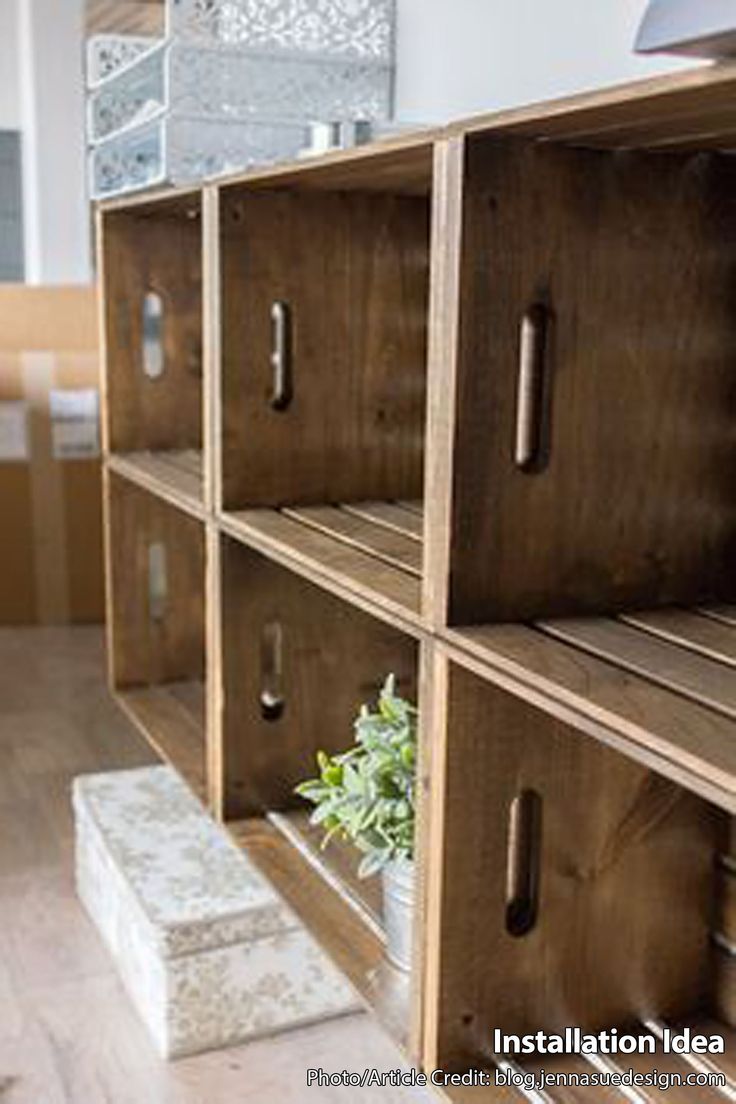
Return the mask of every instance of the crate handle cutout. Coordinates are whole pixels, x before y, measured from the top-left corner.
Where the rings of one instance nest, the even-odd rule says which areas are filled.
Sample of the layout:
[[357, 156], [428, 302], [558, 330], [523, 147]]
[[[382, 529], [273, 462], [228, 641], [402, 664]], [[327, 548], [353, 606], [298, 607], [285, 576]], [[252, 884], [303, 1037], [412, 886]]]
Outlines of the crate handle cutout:
[[514, 460], [517, 467], [524, 472], [538, 471], [543, 463], [544, 409], [547, 341], [549, 324], [549, 311], [543, 304], [537, 303], [528, 308], [521, 322], [519, 367], [517, 388], [516, 425]]
[[148, 290], [143, 299], [142, 312], [142, 340], [143, 370], [149, 381], [158, 379], [163, 375], [165, 368], [165, 362], [163, 338], [164, 318], [164, 305], [162, 296], [157, 292]]
[[272, 381], [271, 408], [281, 413], [289, 408], [293, 398], [291, 319], [291, 311], [289, 305], [282, 301], [275, 301], [271, 308], [272, 334], [272, 348], [271, 361], [273, 377]]
[[163, 542], [158, 541], [150, 544], [148, 548], [148, 598], [150, 619], [155, 622], [161, 622], [165, 618], [168, 596], [168, 582], [166, 548]]
[[260, 702], [262, 718], [269, 722], [276, 722], [282, 717], [285, 707], [285, 699], [283, 691], [283, 631], [280, 622], [274, 621], [264, 625], [261, 636], [261, 685]]
[[509, 934], [515, 937], [522, 937], [533, 931], [538, 915], [542, 817], [542, 799], [534, 790], [524, 790], [513, 799], [509, 811], [506, 899], [506, 927]]

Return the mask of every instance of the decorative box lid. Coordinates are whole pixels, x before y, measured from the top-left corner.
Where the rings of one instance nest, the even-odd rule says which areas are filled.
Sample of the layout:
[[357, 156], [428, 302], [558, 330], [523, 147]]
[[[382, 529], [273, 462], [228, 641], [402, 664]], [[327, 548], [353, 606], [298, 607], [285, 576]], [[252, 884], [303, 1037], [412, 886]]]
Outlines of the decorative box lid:
[[161, 956], [169, 958], [252, 940], [299, 927], [297, 920], [267, 881], [207, 813], [171, 767], [159, 766], [78, 777], [74, 780], [73, 801], [83, 831], [83, 818], [90, 818], [150, 926]]

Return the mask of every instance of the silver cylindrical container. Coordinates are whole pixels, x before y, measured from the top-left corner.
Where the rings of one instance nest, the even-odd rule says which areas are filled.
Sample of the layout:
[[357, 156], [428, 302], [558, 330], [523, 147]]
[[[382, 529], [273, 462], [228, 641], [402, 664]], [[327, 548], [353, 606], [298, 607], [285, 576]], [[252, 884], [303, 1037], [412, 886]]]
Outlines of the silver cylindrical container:
[[400, 970], [407, 972], [411, 969], [415, 891], [415, 868], [413, 863], [405, 860], [398, 860], [387, 865], [382, 872], [384, 907], [384, 921], [387, 938], [386, 954], [390, 962]]

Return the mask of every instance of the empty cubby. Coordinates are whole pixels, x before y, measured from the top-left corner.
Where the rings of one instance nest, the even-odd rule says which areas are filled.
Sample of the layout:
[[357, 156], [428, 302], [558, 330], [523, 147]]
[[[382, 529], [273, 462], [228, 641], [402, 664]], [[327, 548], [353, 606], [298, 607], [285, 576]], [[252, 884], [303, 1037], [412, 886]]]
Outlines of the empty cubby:
[[266, 508], [282, 511], [284, 539], [297, 541], [305, 528], [410, 575], [420, 575], [425, 426], [432, 172], [432, 143], [418, 142], [406, 148], [315, 168], [308, 165], [261, 179], [227, 184], [220, 189], [222, 506], [229, 512]]
[[[428, 1066], [455, 1069], [494, 1064], [494, 1029], [509, 1035], [562, 1032], [570, 1025], [592, 1032], [614, 1028], [645, 1033], [655, 1024], [703, 1023], [728, 1001], [728, 966], [714, 957], [710, 942], [715, 929], [732, 931], [734, 924], [716, 920], [725, 898], [715, 859], [727, 845], [727, 813], [682, 786], [579, 731], [505, 687], [503, 676], [489, 680], [455, 660], [447, 662], [445, 765], [436, 764], [434, 808], [443, 810], [442, 843], [427, 922], [438, 925], [440, 936], [426, 970], [436, 988], [426, 999], [437, 1011], [426, 1043]], [[659, 1069], [668, 1069], [666, 1057], [659, 1056]]]
[[200, 794], [205, 790], [205, 537], [204, 524], [112, 472], [107, 474], [108, 486], [107, 548], [109, 601], [108, 632], [111, 684], [120, 702], [164, 757], [172, 762]]
[[430, 227], [431, 145], [402, 158], [368, 157], [347, 175], [343, 164], [315, 179], [308, 166], [266, 186], [246, 182], [223, 187], [220, 192], [223, 432], [223, 498], [225, 508], [420, 498], [422, 491]]
[[320, 855], [321, 830], [308, 825], [310, 806], [293, 792], [295, 785], [317, 774], [316, 754], [320, 749], [332, 754], [348, 749], [355, 742], [354, 722], [362, 704], [374, 704], [387, 674], [394, 673], [401, 693], [416, 701], [418, 673], [418, 641], [225, 536], [221, 548], [222, 621], [221, 632], [223, 708], [222, 722], [224, 811], [227, 820], [269, 816], [298, 845], [318, 857], [330, 878], [339, 880], [371, 922], [380, 924], [380, 889], [375, 881], [356, 882], [357, 857], [337, 845]]
[[[606, 611], [734, 596], [733, 425], [736, 412], [733, 366], [736, 320], [733, 293], [736, 270], [736, 160], [727, 154], [574, 147], [564, 143], [482, 134], [468, 136], [463, 158], [463, 208], [459, 261], [449, 599], [446, 612], [451, 624]], [[597, 139], [600, 146], [616, 146], [616, 130]]]
[[[101, 265], [106, 287], [104, 314], [107, 368], [106, 377], [107, 400], [106, 421], [108, 447], [112, 453], [135, 453], [142, 464], [156, 462], [152, 474], [165, 481], [170, 468], [169, 481], [191, 483], [196, 476], [201, 497], [203, 425], [202, 220], [201, 192], [194, 192], [102, 211], [99, 223]], [[150, 453], [165, 454], [152, 459]]]

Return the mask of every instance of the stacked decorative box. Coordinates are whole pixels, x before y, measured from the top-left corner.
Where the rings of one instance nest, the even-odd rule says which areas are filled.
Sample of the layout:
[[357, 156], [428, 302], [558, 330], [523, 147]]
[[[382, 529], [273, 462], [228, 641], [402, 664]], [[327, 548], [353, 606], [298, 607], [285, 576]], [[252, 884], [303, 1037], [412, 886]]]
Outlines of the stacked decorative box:
[[273, 889], [207, 814], [175, 772], [167, 766], [77, 778], [74, 787], [78, 893], [116, 961], [123, 982], [163, 1057], [176, 1057], [239, 1042], [250, 1037], [356, 1010], [356, 996]]
[[394, 42], [394, 0], [283, 0], [279, 4], [257, 0], [223, 0], [219, 5], [196, 0], [167, 0], [167, 33], [163, 40], [126, 40], [124, 36], [97, 36], [90, 41], [88, 66], [89, 82], [88, 127], [92, 195], [96, 198], [167, 182], [182, 183], [234, 168], [242, 168], [295, 155], [304, 146], [306, 127], [314, 121], [367, 119], [382, 120], [391, 115]]

